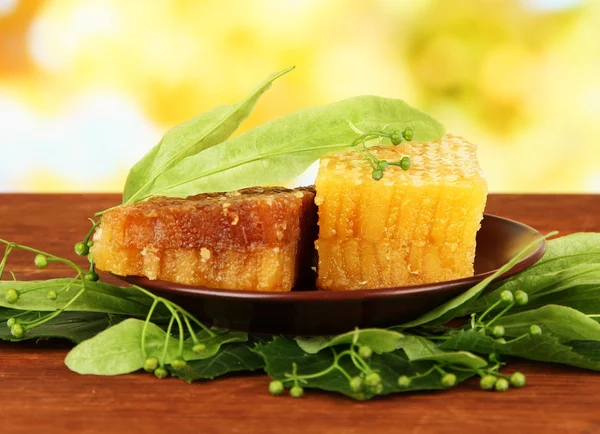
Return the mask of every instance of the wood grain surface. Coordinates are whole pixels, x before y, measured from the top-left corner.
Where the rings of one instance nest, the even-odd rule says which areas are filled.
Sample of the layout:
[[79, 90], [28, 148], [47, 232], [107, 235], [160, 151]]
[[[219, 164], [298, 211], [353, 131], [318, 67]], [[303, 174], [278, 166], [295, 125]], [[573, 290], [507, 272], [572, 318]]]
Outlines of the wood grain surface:
[[[523, 389], [499, 393], [480, 391], [477, 380], [471, 380], [452, 390], [435, 393], [401, 394], [361, 403], [330, 394], [308, 391], [303, 398], [273, 397], [267, 391], [268, 379], [265, 375], [235, 376], [191, 384], [173, 378], [160, 380], [143, 373], [112, 377], [82, 376], [69, 371], [62, 362], [71, 345], [63, 341], [0, 343], [0, 433], [122, 433], [336, 433], [483, 433], [600, 433], [600, 374], [555, 365], [524, 362], [513, 363], [507, 371], [517, 369], [527, 374], [528, 386]], [[17, 195], [0, 195], [0, 237], [49, 251], [58, 255], [72, 257], [72, 246], [90, 229], [87, 220], [93, 213], [118, 203], [119, 195]], [[490, 195], [487, 212], [519, 220], [543, 232], [559, 230], [562, 235], [580, 231], [600, 231], [600, 195]], [[61, 276], [61, 269], [35, 270], [30, 256], [19, 253], [12, 256], [9, 268], [20, 280]]]

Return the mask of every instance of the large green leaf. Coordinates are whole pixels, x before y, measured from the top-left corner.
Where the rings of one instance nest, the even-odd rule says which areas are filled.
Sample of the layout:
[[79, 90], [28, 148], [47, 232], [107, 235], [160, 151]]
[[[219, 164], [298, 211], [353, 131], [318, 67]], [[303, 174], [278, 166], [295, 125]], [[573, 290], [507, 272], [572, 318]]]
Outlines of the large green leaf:
[[[136, 371], [142, 368], [145, 360], [141, 344], [145, 322], [137, 319], [128, 319], [79, 344], [67, 356], [65, 363], [72, 370], [81, 374], [108, 375], [118, 375]], [[194, 342], [190, 339], [185, 341], [183, 355], [185, 360], [197, 360], [209, 358], [215, 355], [224, 344], [231, 342], [244, 342], [247, 338], [247, 333], [222, 330], [215, 330], [217, 336], [211, 336], [203, 331], [197, 334], [200, 343], [204, 344], [206, 348], [200, 353], [192, 352]], [[155, 357], [162, 361], [163, 350], [166, 340], [166, 333], [163, 329], [152, 323], [147, 323], [145, 343], [146, 355]], [[170, 336], [168, 341], [165, 362], [168, 366], [179, 353], [179, 340]]]
[[[265, 370], [271, 377], [280, 380], [287, 380], [287, 374], [292, 373], [292, 364], [296, 362], [299, 375], [313, 374], [325, 370], [330, 367], [334, 360], [334, 353], [329, 349], [313, 354], [309, 354], [302, 350], [293, 340], [277, 337], [271, 341], [258, 345], [256, 351], [265, 359]], [[380, 374], [383, 387], [382, 394], [423, 390], [439, 390], [444, 388], [441, 383], [440, 376], [437, 372], [432, 372], [428, 375], [415, 378], [408, 387], [402, 387], [398, 385], [398, 377], [402, 375], [413, 376], [425, 373], [434, 364], [429, 361], [410, 362], [403, 350], [396, 351], [373, 355], [369, 363], [371, 368]], [[375, 395], [367, 389], [361, 392], [355, 392], [350, 388], [348, 379], [338, 370], [333, 370], [322, 376], [309, 379], [302, 383], [303, 387], [314, 388], [341, 393], [358, 400], [370, 399]], [[359, 371], [352, 363], [349, 357], [340, 358], [340, 366], [351, 376], [359, 375]], [[457, 370], [456, 374], [458, 381], [462, 381], [473, 374]]]
[[185, 159], [170, 169], [160, 174], [152, 187], [139, 200], [154, 195], [179, 196], [218, 191], [229, 191], [251, 186], [281, 183], [287, 181], [300, 174], [311, 164], [325, 154], [350, 149], [353, 141], [359, 136], [356, 129], [365, 132], [373, 130], [401, 130], [410, 126], [415, 132], [415, 140], [426, 141], [438, 139], [445, 133], [443, 126], [427, 115], [411, 107], [403, 101], [373, 96], [360, 96], [327, 105], [309, 108], [272, 120], [240, 135]]
[[[0, 281], [0, 307], [22, 310], [41, 311], [53, 311], [63, 308], [82, 288], [81, 280], [66, 278], [37, 281]], [[130, 287], [125, 288], [98, 282], [85, 282], [86, 291], [67, 307], [67, 311], [76, 311], [97, 312], [140, 317], [145, 317], [153, 300], [138, 290]], [[16, 289], [21, 295], [16, 303], [9, 303], [4, 296], [6, 291], [11, 288]], [[49, 299], [48, 294], [51, 290], [57, 293], [56, 299]], [[165, 309], [161, 307], [157, 310], [157, 314], [165, 313]]]
[[[529, 294], [531, 304], [518, 309], [529, 309], [533, 306], [539, 306], [553, 302], [551, 297], [546, 295], [555, 293], [559, 297], [563, 297], [559, 292], [581, 285], [600, 285], [600, 233], [576, 233], [548, 241], [545, 255], [538, 263], [513, 277], [492, 285], [494, 290], [485, 295], [462, 306], [457, 315], [468, 315], [475, 312], [481, 312], [485, 310], [497, 301], [502, 291], [507, 290], [511, 291], [522, 290]], [[538, 301], [542, 296], [543, 300]], [[554, 304], [562, 304], [558, 302]]]
[[261, 95], [270, 88], [273, 81], [294, 68], [290, 67], [270, 76], [249, 93], [245, 98], [233, 105], [225, 105], [216, 107], [185, 122], [174, 127], [166, 133], [159, 143], [135, 165], [131, 169], [126, 182], [123, 195], [123, 203], [129, 203], [137, 201], [147, 196], [148, 191], [151, 191], [153, 182], [165, 171], [171, 168], [185, 158], [198, 153], [219, 143], [228, 138], [251, 113]]
[[574, 342], [562, 343], [558, 337], [547, 333], [539, 336], [530, 336], [520, 340], [503, 344], [496, 341], [490, 337], [473, 330], [458, 332], [441, 345], [441, 349], [470, 351], [481, 354], [487, 354], [494, 353], [515, 356], [532, 360], [570, 365], [592, 370], [600, 370], [600, 358], [593, 358], [585, 352], [580, 352]]
[[[65, 312], [43, 324], [27, 331], [22, 338], [17, 339], [11, 334], [10, 327], [6, 326], [6, 321], [10, 318], [23, 312], [10, 309], [0, 308], [0, 340], [17, 341], [33, 339], [43, 339], [58, 338], [67, 339], [75, 343], [79, 343], [96, 335], [109, 327], [122, 321], [125, 317], [102, 313], [82, 312]], [[19, 316], [20, 320], [35, 320], [48, 313], [46, 312], [29, 312], [28, 314]]]

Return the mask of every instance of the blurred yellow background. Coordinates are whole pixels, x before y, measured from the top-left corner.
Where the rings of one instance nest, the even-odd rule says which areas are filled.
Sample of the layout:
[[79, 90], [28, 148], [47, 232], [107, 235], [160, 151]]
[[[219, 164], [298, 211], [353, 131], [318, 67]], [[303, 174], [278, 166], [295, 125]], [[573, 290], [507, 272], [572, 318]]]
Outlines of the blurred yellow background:
[[449, 130], [478, 144], [480, 160], [487, 174], [491, 192], [600, 192], [600, 15], [600, 1], [552, 0], [213, 0], [0, 0], [0, 191], [121, 191], [128, 168], [155, 144], [166, 129], [216, 105], [235, 102], [269, 74], [294, 64], [296, 70], [274, 83], [240, 131], [299, 108], [336, 101], [353, 95], [370, 94], [401, 98], [438, 118]]

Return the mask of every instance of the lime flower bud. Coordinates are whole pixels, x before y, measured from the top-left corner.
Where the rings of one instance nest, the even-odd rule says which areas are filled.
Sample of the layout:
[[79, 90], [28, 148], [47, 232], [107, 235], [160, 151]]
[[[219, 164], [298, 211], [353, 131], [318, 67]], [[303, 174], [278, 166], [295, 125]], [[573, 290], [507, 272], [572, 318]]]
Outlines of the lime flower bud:
[[148, 357], [144, 362], [143, 369], [147, 372], [152, 372], [157, 369], [159, 365], [159, 360], [155, 357]]
[[362, 358], [367, 359], [369, 359], [372, 355], [373, 351], [372, 350], [369, 346], [361, 346], [359, 349], [359, 354]]
[[513, 302], [514, 298], [513, 293], [507, 290], [504, 290], [500, 295], [500, 297], [503, 302], [508, 304]]
[[374, 169], [372, 173], [372, 178], [377, 181], [382, 179], [383, 177], [383, 171], [379, 169]]
[[499, 343], [500, 344], [506, 344], [506, 342], [505, 338], [499, 338], [494, 340], [496, 341], [495, 342]]
[[402, 388], [407, 388], [409, 387], [411, 383], [411, 379], [407, 376], [405, 375], [403, 375], [399, 377], [397, 381], [398, 386]]
[[363, 379], [359, 376], [355, 376], [350, 380], [349, 385], [352, 391], [355, 392], [359, 392], [362, 390], [363, 384]]
[[376, 385], [381, 383], [381, 379], [380, 375], [376, 372], [371, 372], [365, 376], [365, 384], [368, 386], [376, 386]]
[[47, 298], [50, 300], [56, 300], [57, 298], [57, 293], [54, 291], [49, 291], [47, 294]]
[[514, 295], [516, 304], [522, 306], [527, 304], [528, 302], [528, 294], [521, 290], [517, 290]]
[[457, 379], [455, 374], [450, 373], [446, 373], [442, 378], [441, 381], [442, 385], [446, 388], [448, 388], [453, 387], [456, 383]]
[[37, 268], [42, 269], [47, 267], [48, 263], [47, 257], [41, 254], [37, 254], [34, 259], [34, 263]]
[[414, 132], [412, 128], [408, 127], [403, 131], [402, 135], [406, 141], [412, 141], [414, 137]]
[[178, 371], [186, 367], [187, 366], [187, 362], [179, 357], [171, 362], [171, 366], [172, 368], [177, 370]]
[[12, 317], [10, 318], [8, 318], [7, 322], [7, 326], [10, 327], [12, 327], [15, 323], [16, 325], [17, 321], [16, 318]]
[[304, 392], [303, 388], [300, 386], [293, 386], [290, 390], [290, 395], [295, 398], [300, 398], [302, 395], [303, 397]]
[[496, 338], [500, 338], [504, 336], [505, 330], [503, 326], [499, 325], [498, 325], [493, 328], [492, 333]]
[[539, 326], [534, 324], [530, 326], [529, 333], [533, 336], [538, 336], [542, 334], [542, 330]]
[[206, 349], [206, 345], [202, 343], [198, 343], [193, 346], [192, 351], [196, 353], [201, 353], [205, 351]]
[[99, 280], [99, 276], [96, 272], [92, 271], [91, 271], [84, 275], [85, 280], [91, 282], [95, 282]]
[[496, 377], [490, 374], [483, 376], [480, 381], [480, 385], [481, 389], [485, 390], [489, 390], [493, 389], [496, 383], [497, 379]]
[[10, 329], [11, 331], [11, 333], [14, 337], [19, 338], [23, 337], [25, 331], [22, 325], [18, 323], [16, 323], [12, 325]]
[[383, 391], [383, 385], [380, 383], [374, 386], [370, 386], [369, 389], [373, 394], [381, 394]]
[[507, 391], [509, 387], [509, 384], [507, 380], [503, 378], [498, 378], [495, 384], [495, 387], [496, 391], [503, 392]]
[[512, 374], [510, 378], [510, 384], [515, 387], [518, 388], [524, 387], [526, 384], [526, 377], [522, 373], [517, 371]]
[[389, 164], [387, 160], [381, 160], [377, 163], [377, 167], [382, 171], [388, 168]]
[[185, 360], [181, 358], [175, 358], [171, 363], [172, 368], [176, 370], [179, 370], [184, 369], [187, 364]]
[[282, 382], [278, 380], [274, 380], [269, 383], [269, 392], [273, 395], [279, 395], [284, 391], [284, 387]]
[[77, 255], [82, 256], [86, 256], [89, 252], [89, 248], [86, 243], [83, 242], [79, 242], [74, 245], [74, 250]]
[[399, 145], [401, 143], [403, 135], [398, 131], [394, 131], [391, 136], [390, 139], [392, 144], [395, 146]]
[[400, 166], [403, 171], [406, 171], [410, 169], [411, 165], [411, 161], [409, 157], [403, 157], [400, 161]]
[[13, 288], [9, 288], [6, 292], [5, 294], [5, 298], [8, 303], [13, 304], [14, 304], [19, 300], [20, 296], [19, 292], [15, 289]]
[[159, 367], [154, 370], [154, 374], [157, 378], [161, 379], [165, 378], [169, 375], [167, 370], [163, 367]]

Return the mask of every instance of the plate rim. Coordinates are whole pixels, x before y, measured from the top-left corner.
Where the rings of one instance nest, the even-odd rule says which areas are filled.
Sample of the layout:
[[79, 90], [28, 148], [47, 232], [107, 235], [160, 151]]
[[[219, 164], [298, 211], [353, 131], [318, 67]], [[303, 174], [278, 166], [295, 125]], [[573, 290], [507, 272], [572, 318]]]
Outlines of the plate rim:
[[[121, 276], [110, 273], [114, 276], [128, 283], [142, 287], [149, 290], [167, 292], [171, 294], [209, 298], [230, 299], [250, 301], [286, 302], [318, 302], [365, 301], [396, 296], [422, 295], [430, 292], [437, 293], [451, 291], [459, 287], [478, 284], [498, 270], [494, 269], [486, 272], [463, 278], [432, 283], [416, 285], [370, 289], [330, 291], [325, 290], [307, 291], [256, 291], [212, 288], [183, 284], [161, 280], [151, 280], [143, 276]], [[547, 245], [545, 237], [537, 230], [530, 226], [515, 220], [490, 214], [484, 212], [483, 216], [504, 221], [527, 230], [539, 238], [538, 244], [532, 247], [533, 251], [523, 258], [509, 270], [494, 280], [502, 280], [517, 274], [533, 265], [540, 260], [545, 253]]]

